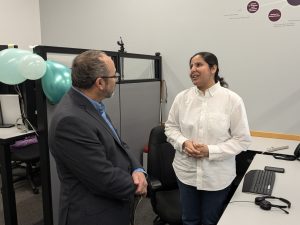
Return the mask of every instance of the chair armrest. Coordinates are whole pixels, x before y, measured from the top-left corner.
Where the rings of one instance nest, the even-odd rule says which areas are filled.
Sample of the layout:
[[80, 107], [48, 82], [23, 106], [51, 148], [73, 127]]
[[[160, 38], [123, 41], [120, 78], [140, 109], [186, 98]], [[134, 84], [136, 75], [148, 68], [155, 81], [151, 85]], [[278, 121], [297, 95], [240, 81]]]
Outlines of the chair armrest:
[[149, 185], [151, 189], [151, 190], [155, 191], [162, 187], [162, 185], [161, 181], [155, 178], [149, 178]]

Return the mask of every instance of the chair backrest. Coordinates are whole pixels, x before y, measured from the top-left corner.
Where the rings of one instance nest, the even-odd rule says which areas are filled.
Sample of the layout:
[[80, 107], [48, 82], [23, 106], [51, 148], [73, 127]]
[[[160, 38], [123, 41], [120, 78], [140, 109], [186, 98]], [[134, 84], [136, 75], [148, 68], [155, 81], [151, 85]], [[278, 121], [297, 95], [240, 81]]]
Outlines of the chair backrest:
[[167, 138], [164, 132], [164, 126], [157, 126], [152, 129], [150, 133], [149, 142], [149, 147], [147, 168], [147, 172], [149, 176], [157, 179], [162, 183], [162, 189], [169, 190], [177, 188], [177, 183], [175, 174], [173, 169], [172, 164], [175, 154], [175, 150], [171, 144], [166, 141]]

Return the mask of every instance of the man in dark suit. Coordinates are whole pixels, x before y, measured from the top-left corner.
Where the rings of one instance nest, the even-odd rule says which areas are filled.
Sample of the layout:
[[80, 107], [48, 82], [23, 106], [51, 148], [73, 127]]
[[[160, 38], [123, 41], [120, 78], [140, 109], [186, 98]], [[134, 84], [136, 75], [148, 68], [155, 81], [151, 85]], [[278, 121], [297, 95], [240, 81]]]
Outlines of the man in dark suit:
[[130, 221], [132, 203], [135, 195], [146, 195], [147, 189], [147, 183], [143, 169], [126, 144], [121, 141], [109, 118], [106, 114], [102, 100], [111, 97], [114, 91], [118, 75], [113, 62], [103, 51], [89, 50], [79, 55], [74, 59], [72, 67], [72, 87], [61, 100], [56, 109], [50, 124], [49, 133], [50, 150], [55, 159], [59, 178], [61, 182], [60, 204], [59, 211], [59, 225], [128, 225]]

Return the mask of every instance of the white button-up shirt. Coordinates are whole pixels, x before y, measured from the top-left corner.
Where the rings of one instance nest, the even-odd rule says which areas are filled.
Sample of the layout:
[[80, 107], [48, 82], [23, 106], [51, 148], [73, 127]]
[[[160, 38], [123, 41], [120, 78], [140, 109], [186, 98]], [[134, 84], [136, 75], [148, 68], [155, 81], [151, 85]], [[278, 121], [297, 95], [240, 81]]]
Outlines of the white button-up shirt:
[[[190, 88], [179, 93], [176, 97], [170, 110], [167, 122], [165, 124], [165, 132], [167, 139], [174, 147], [177, 150], [174, 158], [173, 165], [176, 175], [180, 181], [188, 185], [194, 186], [201, 190], [207, 190], [212, 191], [221, 190], [230, 185], [236, 175], [235, 164], [235, 156], [242, 151], [247, 149], [250, 144], [251, 139], [246, 112], [243, 101], [237, 94], [228, 89], [221, 87], [218, 82], [210, 88], [204, 94], [195, 87]], [[209, 153], [209, 157], [198, 159], [188, 156], [182, 149], [182, 144], [187, 140], [191, 140], [195, 142], [208, 145]]]

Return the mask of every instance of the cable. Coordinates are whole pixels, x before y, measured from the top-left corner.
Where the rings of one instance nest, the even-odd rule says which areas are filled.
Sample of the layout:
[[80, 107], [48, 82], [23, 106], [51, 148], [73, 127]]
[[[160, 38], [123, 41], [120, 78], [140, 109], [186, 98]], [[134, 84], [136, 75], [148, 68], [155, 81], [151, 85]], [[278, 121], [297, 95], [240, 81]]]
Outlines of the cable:
[[121, 79], [120, 77], [118, 86], [119, 94], [119, 113], [120, 129], [119, 131], [120, 135], [121, 140], [122, 138], [122, 112], [121, 107], [122, 109], [121, 104], [121, 87], [120, 89], [121, 83]]
[[[280, 209], [286, 213], [287, 214], [289, 214], [289, 212], [282, 208], [286, 208], [286, 206], [278, 206], [276, 207], [275, 205], [275, 207]], [[243, 202], [250, 203], [254, 203], [251, 201], [230, 201], [232, 202], [228, 202], [231, 203]], [[274, 208], [274, 205], [273, 206]]]
[[[36, 130], [29, 120], [28, 120], [25, 110], [25, 105], [23, 97], [20, 89], [18, 85], [14, 85], [14, 88], [19, 97], [20, 101], [21, 117], [23, 118], [18, 118], [16, 122], [17, 125], [19, 119], [22, 119], [25, 124], [27, 123], [34, 132], [37, 135], [35, 136], [39, 136]], [[24, 127], [24, 131], [26, 132], [28, 131], [28, 127], [27, 129], [25, 125]]]
[[230, 201], [229, 203], [243, 202], [254, 203], [251, 201], [246, 201], [240, 200], [242, 201]]
[[167, 103], [168, 96], [168, 92], [166, 82], [165, 80], [161, 80], [160, 87], [160, 109], [159, 107], [160, 115], [160, 124], [164, 123], [163, 122], [162, 119], [163, 121], [163, 104], [166, 103]]
[[138, 207], [143, 198], [140, 194], [139, 196], [135, 196], [133, 210], [133, 217], [131, 221], [131, 225], [135, 225], [135, 220], [136, 210]]

